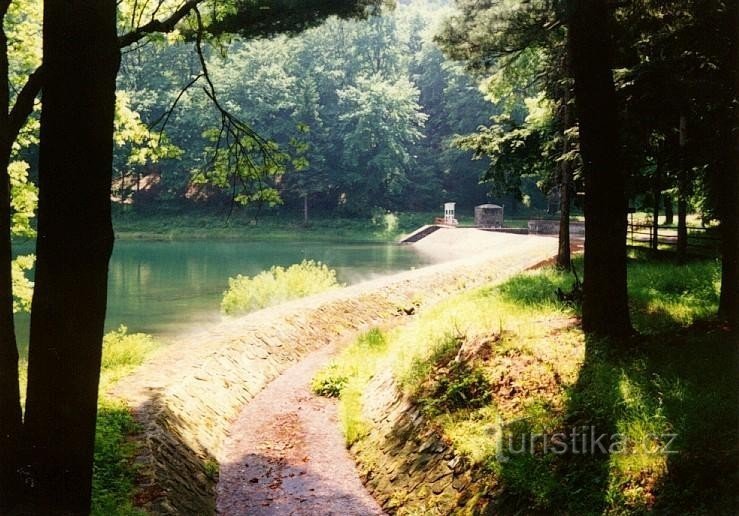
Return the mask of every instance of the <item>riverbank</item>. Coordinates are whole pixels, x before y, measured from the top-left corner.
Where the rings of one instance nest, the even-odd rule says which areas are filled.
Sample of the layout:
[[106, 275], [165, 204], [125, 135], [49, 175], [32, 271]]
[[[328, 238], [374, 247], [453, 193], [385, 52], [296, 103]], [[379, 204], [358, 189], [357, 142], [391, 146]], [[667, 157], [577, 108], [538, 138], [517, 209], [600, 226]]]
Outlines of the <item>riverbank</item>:
[[[579, 330], [577, 308], [557, 301], [555, 288], [570, 289], [572, 278], [548, 268], [517, 275], [504, 283], [459, 294], [421, 312], [411, 323], [390, 331], [375, 329], [360, 338], [315, 377], [314, 390], [339, 397], [340, 425], [367, 485], [384, 510], [394, 514], [470, 512], [571, 514], [632, 513], [730, 514], [734, 505], [736, 452], [734, 433], [737, 414], [736, 337], [712, 319], [718, 300], [716, 261], [704, 260], [681, 265], [634, 256], [629, 263], [632, 318], [640, 335], [622, 343], [588, 338]], [[569, 449], [572, 430], [580, 432], [576, 444], [587, 438], [587, 451]]]
[[504, 277], [548, 258], [556, 252], [556, 238], [518, 236], [517, 245], [501, 246], [495, 253], [475, 255], [465, 259], [392, 275], [264, 310], [178, 337], [176, 346], [170, 346], [118, 386], [112, 394], [130, 406], [143, 430], [139, 457], [140, 499], [148, 509], [158, 513], [211, 513], [214, 509], [215, 482], [218, 476], [218, 464], [231, 422], [249, 400], [288, 367], [311, 352], [339, 339], [387, 320], [408, 317], [420, 308], [459, 291]]
[[231, 215], [207, 213], [196, 214], [158, 213], [149, 215], [143, 214], [120, 214], [114, 217], [114, 226], [117, 240], [188, 240], [211, 239], [234, 240], [277, 241], [294, 240], [315, 241], [395, 242], [402, 235], [433, 219], [433, 215], [426, 213], [409, 213], [380, 215], [373, 218], [350, 218], [320, 217], [310, 220], [307, 226], [300, 217], [266, 215], [255, 218], [250, 214], [239, 212]]
[[[268, 241], [321, 241], [396, 242], [404, 235], [410, 233], [423, 225], [431, 223], [439, 214], [431, 212], [417, 212], [387, 213], [365, 218], [346, 218], [330, 216], [319, 216], [311, 218], [308, 225], [304, 225], [302, 218], [295, 216], [264, 215], [255, 219], [250, 213], [238, 212], [231, 215], [208, 212], [189, 214], [167, 212], [148, 214], [138, 214], [130, 212], [119, 212], [114, 218], [114, 227], [117, 240], [152, 240], [156, 241], [213, 239], [222, 240]], [[527, 228], [528, 217], [506, 219], [506, 227]], [[459, 224], [472, 226], [473, 222], [472, 216], [458, 215]]]

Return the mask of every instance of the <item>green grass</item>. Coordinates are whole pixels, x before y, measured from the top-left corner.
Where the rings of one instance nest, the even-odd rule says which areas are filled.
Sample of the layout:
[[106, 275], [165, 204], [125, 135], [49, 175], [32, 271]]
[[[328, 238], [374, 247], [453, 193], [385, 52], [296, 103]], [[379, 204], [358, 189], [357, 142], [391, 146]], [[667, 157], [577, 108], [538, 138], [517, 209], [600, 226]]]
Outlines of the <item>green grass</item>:
[[[366, 242], [381, 242], [394, 241], [426, 224], [430, 224], [442, 213], [422, 212], [378, 213], [371, 217], [348, 218], [339, 216], [318, 215], [305, 226], [300, 216], [267, 214], [254, 218], [253, 213], [235, 212], [229, 217], [224, 213], [202, 212], [164, 212], [145, 214], [119, 210], [113, 219], [117, 238], [125, 240], [183, 240], [206, 239], [274, 241], [293, 240], [313, 241], [336, 240]], [[517, 216], [505, 219], [504, 226], [508, 228], [528, 228], [528, 219], [536, 217]], [[457, 218], [461, 226], [471, 226], [475, 223], [471, 214], [458, 214]]]
[[[419, 314], [417, 320], [383, 335], [383, 345], [368, 351], [365, 338], [346, 349], [330, 367], [330, 374], [341, 374], [340, 407], [344, 431], [350, 443], [370, 435], [372, 427], [362, 416], [362, 396], [377, 373], [390, 369], [400, 389], [424, 409], [429, 426], [434, 427], [497, 485], [490, 508], [493, 512], [541, 512], [559, 514], [637, 514], [649, 512], [691, 514], [731, 514], [733, 508], [737, 457], [734, 434], [737, 410], [735, 338], [712, 320], [718, 301], [718, 262], [700, 259], [686, 264], [649, 260], [641, 253], [630, 258], [629, 273], [632, 319], [641, 336], [627, 342], [614, 342], [585, 337], [577, 326], [578, 308], [559, 304], [554, 293], [558, 287], [568, 291], [574, 279], [551, 268], [523, 273], [500, 285], [463, 293]], [[534, 439], [534, 453], [510, 453], [506, 442], [531, 444], [531, 433], [551, 435], [587, 425], [608, 436], [607, 446], [621, 446], [624, 453], [544, 454], [542, 442]], [[459, 350], [476, 344], [479, 349], [470, 361], [454, 362]], [[670, 442], [670, 454], [654, 452]]]
[[[150, 335], [129, 333], [124, 325], [117, 330], [106, 334], [103, 341], [103, 350], [100, 382], [94, 458], [92, 504], [92, 514], [96, 516], [138, 516], [146, 514], [132, 505], [136, 472], [133, 462], [136, 452], [136, 447], [133, 437], [139, 432], [139, 428], [127, 406], [121, 402], [110, 398], [105, 394], [114, 384], [141, 364], [159, 345]], [[25, 394], [27, 378], [27, 363], [24, 358], [19, 366], [21, 393]]]
[[114, 225], [117, 238], [127, 240], [136, 239], [157, 240], [228, 239], [267, 241], [300, 240], [379, 242], [396, 241], [404, 234], [410, 233], [422, 225], [432, 223], [435, 213], [385, 213], [366, 218], [349, 218], [318, 216], [310, 220], [308, 226], [304, 226], [302, 218], [288, 215], [284, 216], [266, 215], [255, 219], [250, 213], [236, 212], [229, 218], [226, 214], [204, 213], [160, 213], [147, 215], [124, 212], [114, 217]]
[[313, 391], [321, 395], [333, 397], [340, 396], [342, 401], [339, 411], [340, 423], [345, 437], [348, 443], [352, 443], [366, 434], [368, 426], [361, 416], [361, 399], [363, 391], [387, 350], [388, 342], [386, 333], [378, 329], [373, 329], [361, 335], [352, 345], [347, 348], [334, 360], [314, 377], [311, 386]]
[[310, 260], [304, 260], [300, 263], [287, 267], [275, 266], [252, 277], [239, 275], [234, 278], [229, 278], [229, 286], [222, 299], [221, 310], [225, 313], [231, 315], [245, 313], [292, 300], [323, 292], [340, 287], [336, 279], [336, 271], [329, 268], [324, 264]]

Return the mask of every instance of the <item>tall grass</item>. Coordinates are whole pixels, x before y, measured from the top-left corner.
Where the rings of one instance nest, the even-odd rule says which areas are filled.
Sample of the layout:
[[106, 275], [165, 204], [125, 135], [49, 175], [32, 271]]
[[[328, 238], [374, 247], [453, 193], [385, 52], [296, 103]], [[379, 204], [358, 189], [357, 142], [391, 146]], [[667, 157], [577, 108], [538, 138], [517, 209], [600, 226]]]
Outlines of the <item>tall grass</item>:
[[287, 301], [315, 294], [339, 287], [336, 277], [336, 271], [329, 268], [324, 264], [310, 260], [305, 260], [298, 264], [292, 265], [286, 268], [279, 266], [275, 266], [252, 277], [239, 275], [229, 279], [229, 289], [225, 292], [221, 305], [222, 311], [230, 315], [248, 312]]

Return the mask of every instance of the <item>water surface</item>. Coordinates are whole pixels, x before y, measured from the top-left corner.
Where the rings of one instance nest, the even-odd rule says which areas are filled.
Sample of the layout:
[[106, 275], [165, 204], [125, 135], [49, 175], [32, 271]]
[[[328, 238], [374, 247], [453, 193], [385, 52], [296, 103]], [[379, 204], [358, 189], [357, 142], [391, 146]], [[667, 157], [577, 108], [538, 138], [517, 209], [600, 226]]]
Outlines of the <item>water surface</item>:
[[[132, 332], [152, 333], [165, 340], [178, 332], [191, 327], [220, 320], [219, 304], [230, 277], [238, 274], [253, 275], [274, 265], [288, 266], [306, 259], [321, 261], [337, 271], [338, 281], [351, 284], [380, 275], [404, 270], [428, 264], [428, 259], [417, 254], [411, 247], [386, 244], [334, 242], [260, 242], [206, 241], [197, 240], [168, 242], [138, 241], [120, 241], [116, 243], [110, 266], [106, 328], [109, 332], [124, 323]], [[28, 315], [17, 315], [19, 344], [24, 348], [28, 338]]]

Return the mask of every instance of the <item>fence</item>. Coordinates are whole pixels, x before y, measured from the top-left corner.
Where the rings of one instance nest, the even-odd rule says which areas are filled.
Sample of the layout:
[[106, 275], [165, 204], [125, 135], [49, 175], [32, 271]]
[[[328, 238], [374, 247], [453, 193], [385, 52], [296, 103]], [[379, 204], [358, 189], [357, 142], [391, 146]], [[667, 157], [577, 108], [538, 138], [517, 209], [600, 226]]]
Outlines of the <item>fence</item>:
[[[721, 240], [716, 228], [709, 228], [690, 226], [688, 228], [687, 250], [688, 254], [713, 255], [719, 253]], [[651, 224], [637, 223], [628, 223], [627, 242], [630, 246], [655, 248], [654, 228]], [[658, 226], [656, 248], [662, 250], [677, 251], [678, 239], [677, 226]]]

